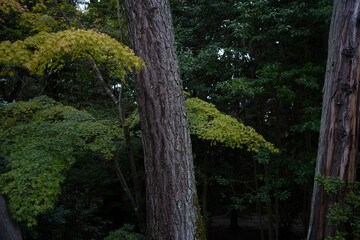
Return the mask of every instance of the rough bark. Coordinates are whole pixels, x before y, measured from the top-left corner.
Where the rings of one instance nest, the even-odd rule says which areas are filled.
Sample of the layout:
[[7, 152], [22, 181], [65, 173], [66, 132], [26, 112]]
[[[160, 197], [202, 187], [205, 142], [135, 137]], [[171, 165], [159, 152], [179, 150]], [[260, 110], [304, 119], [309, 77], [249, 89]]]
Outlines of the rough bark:
[[127, 16], [131, 43], [136, 55], [140, 56], [146, 64], [146, 68], [142, 69], [136, 78], [136, 87], [139, 110], [142, 128], [142, 137], [146, 178], [147, 214], [147, 226], [146, 235], [148, 240], [175, 239], [199, 239], [198, 228], [200, 221], [195, 201], [197, 200], [194, 179], [190, 136], [186, 113], [185, 104], [175, 48], [171, 16], [168, 0], [125, 0], [125, 5]]
[[[330, 29], [328, 58], [323, 97], [323, 106], [316, 171], [315, 175], [339, 177], [346, 182], [351, 182], [355, 180], [355, 166], [358, 148], [359, 104], [359, 79], [360, 71], [359, 60], [360, 56], [359, 39], [359, 8], [360, 0], [335, 0], [331, 25]], [[335, 227], [329, 225], [326, 217], [329, 209], [336, 199], [327, 195], [323, 188], [319, 187], [315, 181], [314, 186], [310, 220], [309, 224], [308, 235], [309, 240], [317, 239], [319, 240], [334, 235]], [[347, 192], [338, 195], [336, 200], [341, 200]]]
[[7, 207], [6, 201], [2, 194], [0, 192], [0, 239], [3, 240], [22, 240], [22, 236], [20, 227], [19, 226], [11, 217], [11, 215]]

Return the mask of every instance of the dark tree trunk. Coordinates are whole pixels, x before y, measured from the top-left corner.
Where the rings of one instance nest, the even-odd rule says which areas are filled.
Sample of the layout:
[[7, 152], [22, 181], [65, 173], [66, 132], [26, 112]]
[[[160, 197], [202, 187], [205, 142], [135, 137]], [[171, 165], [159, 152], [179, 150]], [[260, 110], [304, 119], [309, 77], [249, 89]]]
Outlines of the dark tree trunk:
[[[359, 8], [360, 0], [335, 0], [331, 25], [330, 30], [327, 68], [324, 88], [323, 105], [317, 163], [315, 175], [330, 176], [339, 177], [346, 182], [351, 182], [355, 180], [355, 166], [358, 148], [359, 102], [359, 79], [360, 71], [359, 60], [360, 56], [359, 51], [359, 18], [360, 10]], [[317, 239], [319, 240], [334, 235], [335, 227], [329, 225], [326, 217], [330, 207], [336, 199], [327, 195], [325, 191], [315, 183], [314, 186], [310, 220], [309, 224], [308, 237], [309, 240]], [[341, 200], [346, 193], [339, 195], [337, 200]]]
[[209, 143], [206, 141], [204, 141], [203, 144], [203, 155], [204, 153], [203, 160], [203, 175], [202, 194], [202, 214], [205, 219], [204, 221], [204, 225], [207, 226], [208, 226], [208, 177], [209, 153]]
[[7, 207], [6, 201], [2, 194], [0, 192], [0, 239], [3, 240], [22, 240], [22, 236], [20, 227], [19, 226], [11, 217], [11, 215]]
[[142, 69], [136, 79], [136, 89], [142, 128], [142, 136], [146, 176], [147, 216], [147, 227], [146, 234], [148, 240], [175, 239], [200, 239], [199, 228], [201, 221], [196, 204], [197, 200], [189, 129], [188, 125], [183, 92], [175, 50], [175, 46], [169, 4], [168, 0], [125, 0], [125, 6], [127, 14], [131, 43], [136, 55], [140, 56], [146, 64], [146, 68]]

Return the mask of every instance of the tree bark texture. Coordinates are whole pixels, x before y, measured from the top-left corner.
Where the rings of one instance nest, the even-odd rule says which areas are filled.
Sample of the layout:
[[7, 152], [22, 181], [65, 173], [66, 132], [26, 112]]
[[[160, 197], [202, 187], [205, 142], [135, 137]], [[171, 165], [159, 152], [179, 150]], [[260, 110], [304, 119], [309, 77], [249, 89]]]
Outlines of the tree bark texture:
[[7, 204], [5, 199], [1, 193], [0, 194], [0, 239], [3, 240], [22, 240], [22, 235], [21, 230], [18, 224], [13, 220], [9, 211], [7, 207]]
[[193, 168], [193, 163], [189, 130], [186, 113], [185, 102], [176, 54], [172, 23], [169, 4], [168, 0], [125, 0], [125, 5], [128, 21], [131, 44], [136, 55], [141, 57], [146, 64], [146, 68], [142, 69], [136, 78], [136, 87], [139, 110], [142, 128], [142, 139], [144, 151], [144, 159], [146, 176], [147, 216], [147, 226], [146, 235], [148, 240], [170, 239], [175, 240], [199, 239], [198, 227], [201, 222], [195, 202], [197, 201]]
[[[359, 77], [360, 73], [359, 58], [360, 58], [359, 37], [360, 17], [359, 0], [335, 0], [329, 38], [329, 43], [327, 67], [323, 94], [323, 108], [321, 122], [319, 144], [315, 176], [321, 175], [327, 178], [330, 176], [339, 177], [346, 182], [351, 182], [355, 180], [355, 175], [356, 171], [355, 166], [358, 148], [359, 106]], [[310, 219], [308, 233], [308, 240], [321, 239], [334, 235], [335, 227], [329, 225], [326, 216], [328, 214], [329, 208], [336, 200], [342, 200], [345, 196], [346, 192], [338, 193], [337, 199], [326, 194], [323, 188], [319, 187], [315, 181], [314, 186]]]

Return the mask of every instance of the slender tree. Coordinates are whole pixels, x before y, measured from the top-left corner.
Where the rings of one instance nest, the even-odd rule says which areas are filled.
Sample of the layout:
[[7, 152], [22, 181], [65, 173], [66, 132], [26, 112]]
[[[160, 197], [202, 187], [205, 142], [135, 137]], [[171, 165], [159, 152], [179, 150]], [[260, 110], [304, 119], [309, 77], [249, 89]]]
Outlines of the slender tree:
[[[355, 180], [355, 175], [356, 171], [355, 166], [358, 149], [358, 144], [359, 136], [358, 132], [359, 122], [359, 84], [360, 71], [359, 60], [360, 56], [359, 39], [359, 28], [360, 0], [335, 0], [334, 4], [332, 20], [330, 29], [327, 68], [324, 88], [323, 107], [316, 171], [315, 175], [321, 175], [326, 178], [331, 177], [339, 177], [346, 182], [351, 182]], [[326, 193], [324, 189], [315, 182], [314, 186], [310, 220], [308, 232], [308, 240], [323, 239], [328, 236], [333, 236], [335, 232], [335, 226], [328, 225], [329, 221], [326, 216], [329, 211], [329, 207], [337, 200], [343, 199], [347, 191], [343, 191], [336, 196], [331, 196]]]
[[202, 235], [200, 233], [201, 220], [196, 206], [197, 199], [193, 169], [193, 163], [189, 129], [188, 125], [183, 92], [175, 48], [172, 22], [168, 0], [125, 0], [125, 6], [127, 14], [131, 43], [136, 55], [144, 60], [146, 67], [141, 70], [136, 79], [136, 87], [139, 110], [141, 121], [146, 176], [147, 216], [147, 227], [146, 234], [148, 240], [173, 239], [200, 239]]

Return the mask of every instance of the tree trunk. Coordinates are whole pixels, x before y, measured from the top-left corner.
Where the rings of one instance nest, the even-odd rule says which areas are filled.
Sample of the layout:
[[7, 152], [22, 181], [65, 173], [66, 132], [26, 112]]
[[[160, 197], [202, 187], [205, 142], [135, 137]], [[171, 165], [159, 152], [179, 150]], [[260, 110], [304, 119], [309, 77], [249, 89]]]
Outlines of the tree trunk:
[[207, 204], [208, 198], [208, 179], [209, 151], [209, 144], [207, 141], [203, 141], [203, 155], [204, 153], [203, 160], [203, 176], [202, 195], [202, 215], [205, 217], [204, 224], [206, 227], [208, 224], [208, 202]]
[[[324, 88], [323, 105], [317, 163], [315, 175], [321, 175], [327, 178], [330, 176], [339, 177], [346, 182], [351, 182], [355, 180], [355, 164], [358, 150], [359, 98], [359, 79], [360, 71], [359, 60], [360, 56], [359, 51], [359, 18], [360, 10], [359, 8], [360, 0], [335, 0], [331, 25], [330, 30], [327, 68]], [[326, 217], [330, 207], [336, 199], [327, 195], [323, 188], [319, 187], [315, 181], [314, 186], [310, 220], [309, 224], [308, 235], [309, 240], [317, 239], [319, 240], [334, 235], [335, 227], [329, 225]], [[342, 194], [338, 200], [343, 199], [345, 194]]]
[[[256, 201], [256, 210], [259, 226], [261, 236], [261, 240], [263, 240], [265, 239], [264, 234], [263, 222], [262, 217], [262, 207], [259, 203], [259, 201]], [[255, 190], [257, 194], [259, 190], [257, 176], [257, 168], [256, 164], [257, 164], [255, 159], [253, 155], [252, 157], [253, 161], [254, 180], [255, 182]]]
[[[269, 191], [269, 199], [266, 203], [267, 216], [268, 230], [268, 239], [270, 240], [274, 240], [275, 231], [274, 230], [274, 219], [273, 206], [272, 201], [271, 194]], [[265, 186], [267, 187], [269, 184], [269, 175], [268, 166], [266, 165], [264, 166], [265, 178]]]
[[275, 240], [279, 240], [280, 238], [280, 224], [279, 207], [279, 200], [276, 196], [275, 198], [275, 202], [274, 204], [275, 212], [274, 216], [275, 220]]
[[11, 217], [10, 213], [7, 207], [6, 201], [2, 194], [0, 192], [0, 239], [3, 240], [22, 240], [22, 236], [20, 227], [19, 226]]
[[147, 226], [146, 235], [148, 240], [175, 239], [199, 239], [204, 237], [200, 216], [198, 208], [193, 169], [193, 163], [189, 130], [185, 106], [185, 102], [175, 49], [175, 45], [169, 4], [168, 0], [149, 0], [145, 1], [135, 0], [125, 0], [125, 6], [128, 20], [129, 32], [132, 46], [136, 54], [141, 57], [146, 64], [146, 68], [142, 69], [136, 78], [136, 87], [139, 110], [142, 128], [142, 136], [146, 177], [147, 215]]

